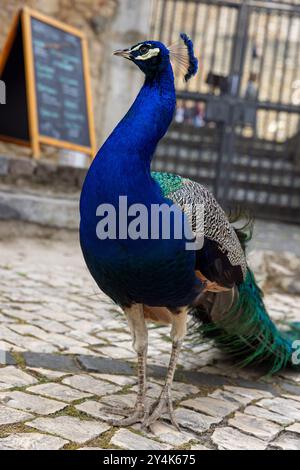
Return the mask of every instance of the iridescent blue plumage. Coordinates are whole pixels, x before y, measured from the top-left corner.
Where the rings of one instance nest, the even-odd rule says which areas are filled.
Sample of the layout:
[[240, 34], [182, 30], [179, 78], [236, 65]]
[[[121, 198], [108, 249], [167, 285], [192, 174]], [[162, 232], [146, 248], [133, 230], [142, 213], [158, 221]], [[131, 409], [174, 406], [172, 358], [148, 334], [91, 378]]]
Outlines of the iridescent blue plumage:
[[[153, 50], [159, 49], [159, 56], [153, 56], [154, 62], [139, 61], [138, 65], [146, 75], [145, 83], [132, 106], [99, 151], [90, 168], [82, 190], [80, 206], [81, 219], [80, 236], [82, 250], [89, 269], [99, 286], [113, 299], [121, 305], [130, 305], [133, 301], [150, 305], [165, 305], [176, 307], [189, 304], [194, 300], [201, 286], [194, 273], [195, 253], [184, 249], [186, 240], [184, 235], [180, 240], [172, 237], [168, 240], [162, 239], [161, 234], [158, 240], [149, 239], [99, 240], [96, 235], [97, 218], [96, 213], [98, 205], [103, 203], [110, 204], [118, 211], [120, 195], [128, 196], [128, 206], [139, 203], [149, 208], [148, 226], [152, 226], [150, 210], [152, 204], [172, 204], [170, 200], [164, 198], [160, 187], [152, 178], [150, 172], [150, 164], [157, 144], [166, 132], [173, 117], [176, 102], [173, 71], [169, 59], [168, 49], [161, 43], [154, 41], [148, 41]], [[185, 217], [178, 207], [178, 214], [185, 222]]]

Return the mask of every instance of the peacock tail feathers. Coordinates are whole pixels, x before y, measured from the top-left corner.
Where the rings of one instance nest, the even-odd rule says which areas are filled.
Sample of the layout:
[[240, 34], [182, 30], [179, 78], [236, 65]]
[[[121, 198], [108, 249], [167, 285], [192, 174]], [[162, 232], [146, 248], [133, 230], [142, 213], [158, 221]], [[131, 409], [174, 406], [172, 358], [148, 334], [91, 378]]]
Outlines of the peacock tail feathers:
[[[245, 281], [237, 287], [231, 307], [226, 312], [222, 312], [212, 318], [211, 315], [205, 316], [201, 307], [195, 307], [192, 311], [194, 318], [201, 321], [200, 330], [203, 335], [214, 339], [217, 345], [225, 352], [233, 356], [241, 367], [251, 364], [266, 363], [271, 364], [270, 374], [273, 374], [290, 364], [293, 351], [292, 344], [294, 339], [300, 339], [300, 325], [292, 324], [289, 332], [281, 332], [275, 325], [270, 318], [266, 310], [263, 300], [263, 295], [261, 290], [257, 285], [252, 271], [248, 269]], [[217, 294], [217, 296], [222, 296], [222, 294]]]
[[300, 322], [288, 322], [290, 323], [284, 322], [285, 325], [288, 326], [289, 330], [288, 331], [284, 331], [283, 334], [285, 336], [291, 341], [300, 340]]
[[[250, 213], [240, 208], [236, 208], [228, 211], [227, 216], [229, 221], [233, 226], [236, 234], [242, 247], [244, 252], [246, 251], [247, 243], [252, 239], [254, 224], [254, 220]], [[236, 227], [235, 224], [243, 220], [245, 224], [240, 227]]]

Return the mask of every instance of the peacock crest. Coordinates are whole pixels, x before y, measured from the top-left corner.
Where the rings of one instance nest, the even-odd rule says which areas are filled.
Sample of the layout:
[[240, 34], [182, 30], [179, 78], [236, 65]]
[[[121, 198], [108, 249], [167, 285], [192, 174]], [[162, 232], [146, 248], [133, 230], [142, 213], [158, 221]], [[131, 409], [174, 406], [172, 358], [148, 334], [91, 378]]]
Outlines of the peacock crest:
[[181, 32], [180, 37], [182, 41], [177, 42], [168, 47], [169, 52], [171, 61], [173, 65], [175, 64], [179, 71], [183, 73], [184, 79], [186, 82], [193, 76], [197, 73], [198, 67], [198, 60], [194, 53], [194, 48], [193, 43], [187, 34]]

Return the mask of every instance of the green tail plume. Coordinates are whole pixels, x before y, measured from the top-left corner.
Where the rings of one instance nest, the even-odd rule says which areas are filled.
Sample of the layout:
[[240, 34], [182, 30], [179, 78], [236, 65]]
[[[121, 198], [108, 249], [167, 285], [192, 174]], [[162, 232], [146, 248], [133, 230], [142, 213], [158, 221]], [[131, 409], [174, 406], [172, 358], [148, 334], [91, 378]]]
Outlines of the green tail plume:
[[[252, 238], [254, 226], [254, 219], [252, 215], [247, 211], [239, 207], [233, 208], [235, 209], [230, 209], [227, 214], [228, 220], [232, 224], [238, 238], [245, 253], [247, 246], [247, 244]], [[244, 225], [240, 227], [236, 227], [234, 224], [241, 221], [244, 220]]]
[[[211, 315], [212, 309], [206, 310], [201, 305], [196, 307], [192, 312], [195, 318], [201, 321], [200, 328], [203, 335], [214, 339], [218, 346], [226, 352], [235, 357], [240, 366], [245, 366], [249, 364], [266, 363], [270, 364], [272, 374], [292, 363], [292, 355], [294, 351], [292, 344], [295, 339], [300, 339], [300, 324], [291, 324], [288, 332], [280, 332], [270, 318], [264, 305], [262, 292], [256, 283], [253, 273], [249, 268], [245, 280], [235, 291], [232, 304], [226, 312], [218, 311], [216, 315]], [[221, 300], [220, 296], [217, 304], [224, 305]], [[214, 303], [217, 297], [223, 294], [215, 294]]]

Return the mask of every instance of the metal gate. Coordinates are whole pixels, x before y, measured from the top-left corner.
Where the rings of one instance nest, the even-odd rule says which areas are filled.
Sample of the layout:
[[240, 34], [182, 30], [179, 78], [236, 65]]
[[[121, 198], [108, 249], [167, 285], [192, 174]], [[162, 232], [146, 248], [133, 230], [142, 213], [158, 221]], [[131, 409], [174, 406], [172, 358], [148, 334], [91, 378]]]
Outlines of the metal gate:
[[181, 31], [187, 32], [193, 39], [200, 66], [198, 74], [186, 85], [181, 78], [176, 78], [177, 96], [177, 108], [174, 121], [166, 136], [157, 148], [154, 170], [175, 172], [199, 181], [211, 189], [223, 206], [238, 206], [248, 208], [255, 216], [300, 223], [300, 7], [290, 1], [214, 0], [154, 0], [152, 27], [152, 35], [166, 44], [175, 43]]

